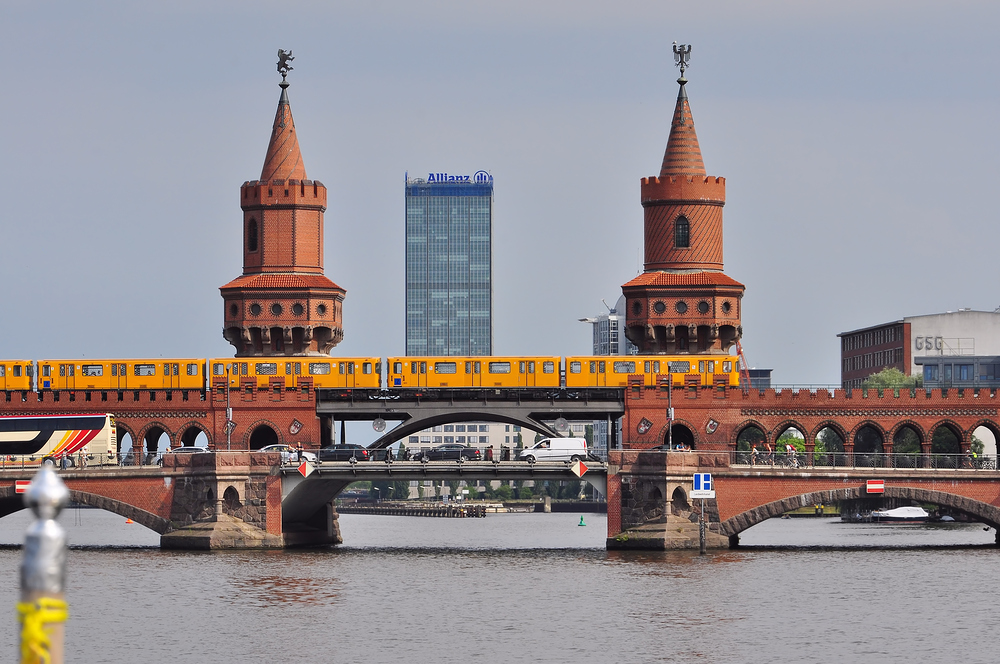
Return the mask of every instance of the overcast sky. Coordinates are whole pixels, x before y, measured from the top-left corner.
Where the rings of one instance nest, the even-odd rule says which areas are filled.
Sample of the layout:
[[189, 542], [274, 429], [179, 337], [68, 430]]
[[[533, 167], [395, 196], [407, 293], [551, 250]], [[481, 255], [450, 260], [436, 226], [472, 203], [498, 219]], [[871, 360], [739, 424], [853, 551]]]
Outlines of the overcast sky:
[[307, 173], [327, 185], [326, 275], [346, 289], [344, 338], [335, 355], [386, 355], [404, 353], [404, 173], [491, 171], [494, 177], [494, 353], [567, 355], [590, 352], [590, 327], [577, 319], [600, 313], [641, 268], [642, 232], [639, 179], [658, 174], [677, 90], [670, 42], [693, 44], [688, 92], [708, 174], [726, 177], [725, 272], [744, 284], [744, 347], [751, 365], [773, 368], [775, 383], [839, 383], [838, 333], [903, 317], [968, 307], [991, 311], [1000, 304], [995, 185], [1000, 180], [998, 78], [1000, 4], [985, 2], [493, 2], [17, 2], [1, 0], [2, 100], [0, 105], [1, 353], [10, 358], [227, 356], [234, 351], [222, 338], [223, 305], [217, 288], [242, 273], [240, 184], [259, 177], [279, 93], [276, 49], [295, 53], [289, 92]]

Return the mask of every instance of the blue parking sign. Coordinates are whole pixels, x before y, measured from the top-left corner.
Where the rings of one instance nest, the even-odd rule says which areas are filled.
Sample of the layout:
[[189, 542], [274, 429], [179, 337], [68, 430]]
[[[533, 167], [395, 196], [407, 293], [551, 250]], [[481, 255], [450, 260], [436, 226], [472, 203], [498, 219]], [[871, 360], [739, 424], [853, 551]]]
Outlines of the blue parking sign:
[[705, 490], [706, 491], [713, 490], [711, 473], [696, 473], [694, 476], [694, 489], [697, 491]]

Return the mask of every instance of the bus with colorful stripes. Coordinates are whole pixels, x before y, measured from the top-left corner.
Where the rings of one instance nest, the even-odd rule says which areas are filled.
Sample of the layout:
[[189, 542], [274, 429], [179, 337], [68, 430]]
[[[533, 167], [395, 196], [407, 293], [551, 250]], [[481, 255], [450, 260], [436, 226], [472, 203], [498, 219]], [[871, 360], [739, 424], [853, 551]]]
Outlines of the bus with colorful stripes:
[[69, 414], [63, 415], [29, 416], [0, 416], [0, 465], [40, 465], [43, 460], [52, 459], [60, 466], [113, 465], [117, 464], [117, 435], [113, 414]]

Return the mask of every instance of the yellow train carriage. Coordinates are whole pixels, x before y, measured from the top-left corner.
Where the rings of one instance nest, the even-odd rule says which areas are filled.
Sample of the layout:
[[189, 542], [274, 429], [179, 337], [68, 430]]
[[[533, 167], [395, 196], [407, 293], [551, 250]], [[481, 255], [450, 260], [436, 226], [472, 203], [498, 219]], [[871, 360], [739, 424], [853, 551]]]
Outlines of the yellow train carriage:
[[297, 389], [303, 379], [311, 379], [314, 388], [365, 388], [376, 389], [380, 388], [381, 360], [373, 357], [351, 358], [298, 357], [294, 358], [218, 358], [209, 360], [212, 385], [220, 382], [224, 389], [227, 364], [229, 368], [232, 387], [244, 386], [250, 379], [257, 388], [266, 388], [278, 380], [285, 389]]
[[479, 356], [471, 357], [388, 357], [388, 387], [393, 388], [436, 388], [559, 387], [561, 357], [512, 357]]
[[32, 390], [33, 362], [26, 360], [0, 360], [0, 391], [8, 391], [21, 390], [25, 391]]
[[644, 386], [656, 386], [659, 377], [665, 377], [669, 372], [673, 386], [681, 386], [695, 382], [703, 386], [722, 385], [735, 387], [739, 385], [739, 371], [738, 358], [733, 356], [578, 356], [566, 358], [566, 388], [601, 387], [627, 387], [629, 376], [642, 375]]
[[195, 358], [171, 359], [152, 359], [110, 360], [77, 359], [73, 360], [39, 360], [38, 365], [38, 389], [43, 390], [113, 390], [202, 389], [204, 385], [204, 360]]

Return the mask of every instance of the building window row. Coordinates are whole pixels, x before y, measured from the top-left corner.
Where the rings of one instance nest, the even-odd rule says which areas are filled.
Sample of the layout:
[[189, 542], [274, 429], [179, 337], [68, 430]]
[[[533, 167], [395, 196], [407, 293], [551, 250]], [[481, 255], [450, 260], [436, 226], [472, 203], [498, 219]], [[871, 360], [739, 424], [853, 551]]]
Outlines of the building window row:
[[897, 348], [844, 358], [843, 361], [843, 372], [856, 371], [874, 368], [886, 367], [903, 362], [903, 348]]
[[883, 328], [846, 336], [843, 339], [843, 350], [847, 351], [901, 341], [903, 338], [901, 326], [893, 326], [891, 327]]

